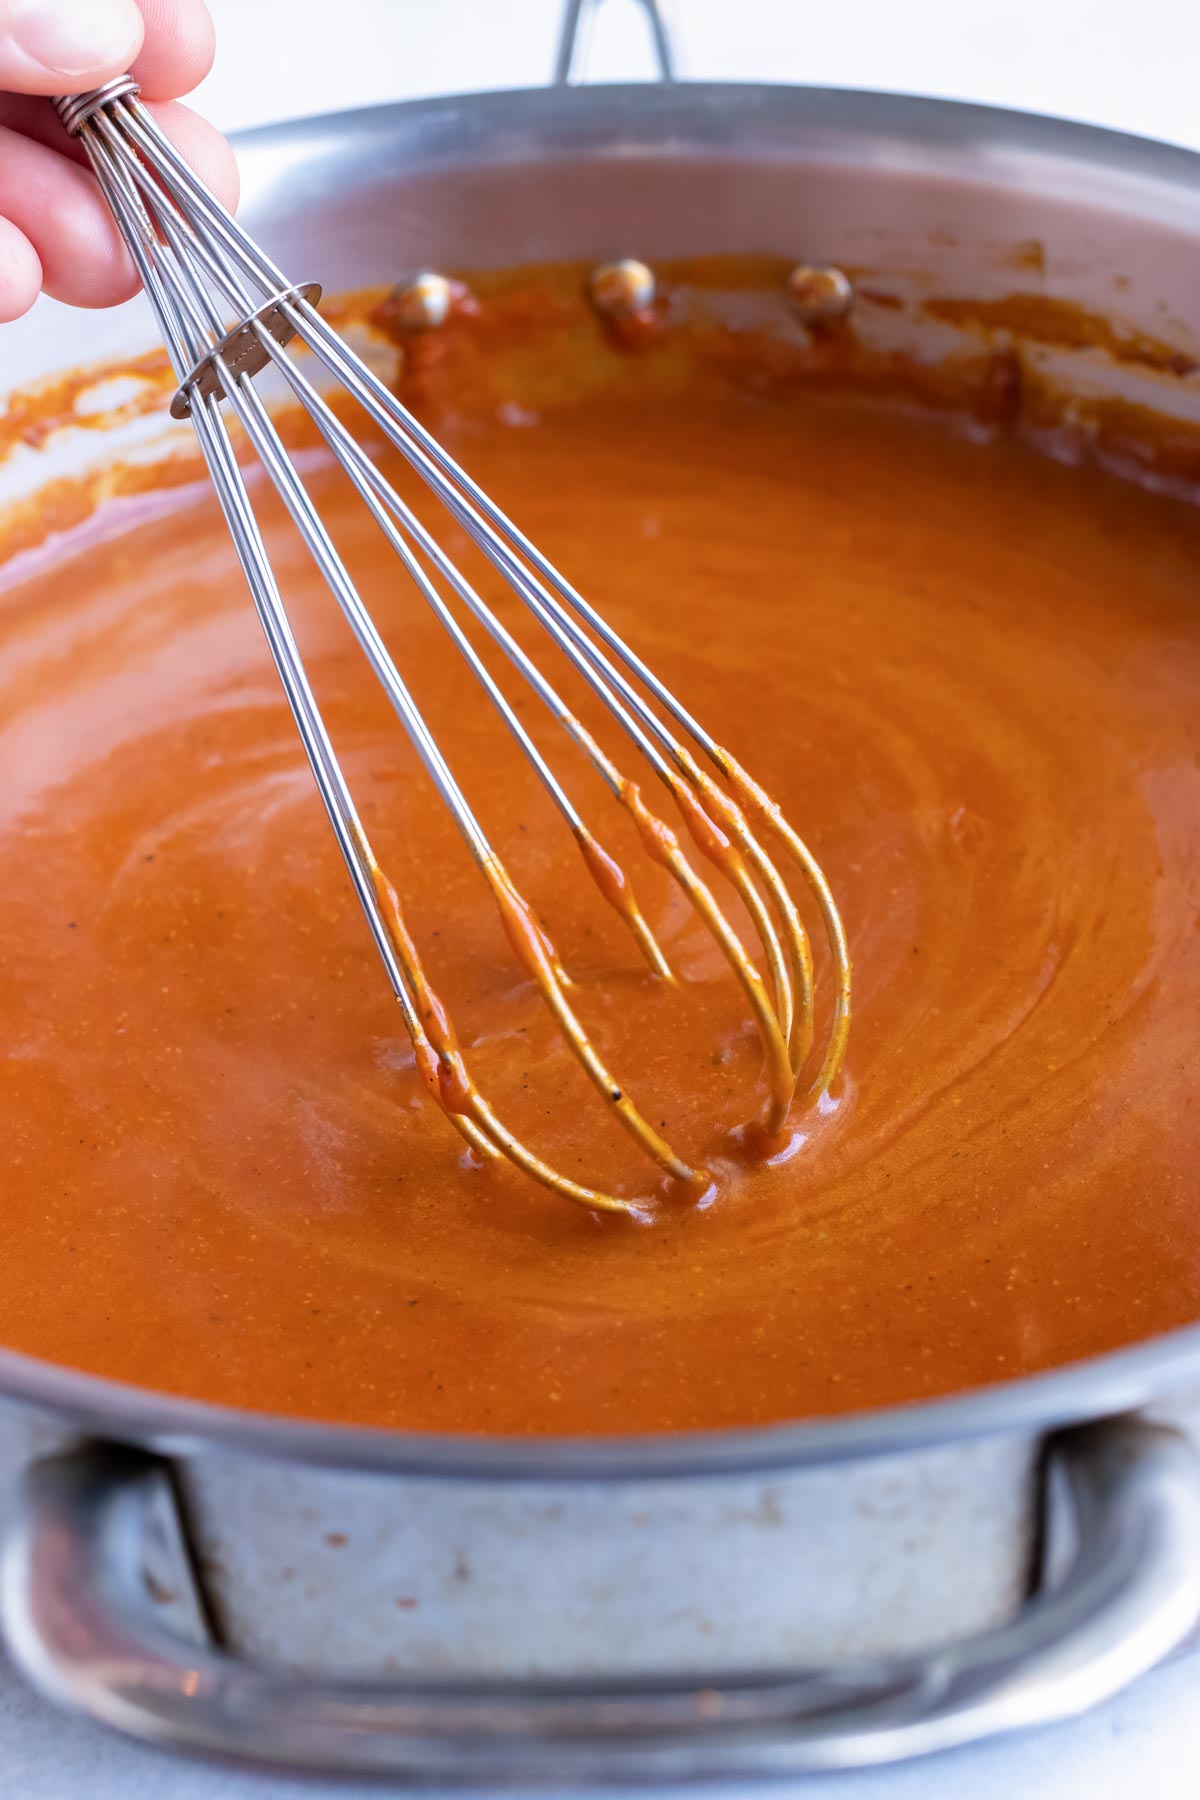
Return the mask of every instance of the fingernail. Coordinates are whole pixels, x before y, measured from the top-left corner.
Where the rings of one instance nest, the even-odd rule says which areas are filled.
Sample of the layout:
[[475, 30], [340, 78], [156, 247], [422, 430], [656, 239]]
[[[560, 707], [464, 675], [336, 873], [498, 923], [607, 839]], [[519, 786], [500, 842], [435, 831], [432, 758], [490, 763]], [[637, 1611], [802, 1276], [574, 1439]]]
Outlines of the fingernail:
[[132, 0], [27, 0], [14, 17], [11, 28], [13, 41], [30, 59], [55, 76], [75, 77], [118, 64], [122, 67], [135, 56], [140, 40], [140, 15]]

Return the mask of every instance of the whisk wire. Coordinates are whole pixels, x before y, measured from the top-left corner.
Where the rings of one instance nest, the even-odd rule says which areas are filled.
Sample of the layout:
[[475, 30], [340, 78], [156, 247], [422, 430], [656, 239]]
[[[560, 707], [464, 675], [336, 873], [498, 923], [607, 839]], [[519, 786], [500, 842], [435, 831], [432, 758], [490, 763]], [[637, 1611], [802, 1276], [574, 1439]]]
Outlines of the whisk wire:
[[[820, 1065], [805, 1094], [810, 1102], [826, 1096], [840, 1070], [849, 1021], [850, 967], [842, 921], [816, 859], [770, 798], [316, 311], [319, 287], [293, 285], [198, 180], [137, 98], [136, 84], [128, 78], [92, 95], [57, 103], [65, 124], [80, 136], [139, 271], [180, 384], [171, 411], [192, 421], [330, 822], [401, 1010], [421, 1078], [475, 1151], [507, 1159], [558, 1194], [602, 1210], [638, 1211], [639, 1202], [579, 1184], [548, 1165], [508, 1130], [473, 1083], [447, 1012], [430, 986], [394, 889], [375, 858], [312, 690], [221, 408], [225, 399], [300, 534], [492, 893], [509, 942], [587, 1075], [623, 1127], [666, 1174], [696, 1189], [708, 1180], [651, 1127], [601, 1058], [566, 995], [570, 984], [547, 934], [491, 844], [376, 626], [252, 377], [270, 365], [279, 370], [575, 837], [592, 879], [623, 918], [656, 976], [672, 980], [669, 963], [639, 908], [627, 875], [592, 832], [438, 586], [443, 583], [525, 681], [631, 818], [646, 855], [666, 869], [710, 932], [739, 983], [762, 1041], [768, 1092], [761, 1127], [774, 1136], [785, 1122], [815, 1036], [812, 949], [798, 907], [763, 839], [780, 845], [817, 902], [834, 968], [833, 1016]], [[645, 803], [639, 783], [621, 771], [522, 644], [379, 470], [326, 398], [285, 351], [297, 337], [443, 504], [668, 791], [695, 847], [737, 893], [766, 961], [766, 980], [670, 826]], [[702, 768], [675, 730], [694, 743], [720, 779]]]
[[541, 672], [416, 517], [387, 482], [315, 388], [275, 344], [268, 344], [268, 350], [298, 399], [312, 417], [387, 540], [401, 560], [520, 747], [580, 845], [594, 875], [596, 865], [616, 870], [615, 892], [606, 894], [629, 926], [653, 970], [669, 978], [670, 967], [639, 909], [623, 871], [599, 844], [460, 625], [414, 557], [406, 538], [412, 540], [524, 675], [550, 710], [559, 717], [566, 715], [565, 705]]
[[[306, 676], [241, 473], [215, 399], [210, 397], [194, 409], [195, 429], [276, 666], [330, 822], [417, 1055], [427, 1040], [408, 972], [379, 901], [376, 865]], [[171, 280], [153, 258], [154, 227], [125, 164], [118, 158], [105, 158], [90, 139], [85, 139], [100, 183], [126, 235], [176, 371], [186, 366], [190, 352], [184, 324], [174, 315], [166, 292]], [[465, 1115], [450, 1113], [455, 1124], [478, 1153], [488, 1157], [499, 1153], [491, 1138]], [[184, 308], [183, 320], [190, 318], [201, 342], [194, 308]]]

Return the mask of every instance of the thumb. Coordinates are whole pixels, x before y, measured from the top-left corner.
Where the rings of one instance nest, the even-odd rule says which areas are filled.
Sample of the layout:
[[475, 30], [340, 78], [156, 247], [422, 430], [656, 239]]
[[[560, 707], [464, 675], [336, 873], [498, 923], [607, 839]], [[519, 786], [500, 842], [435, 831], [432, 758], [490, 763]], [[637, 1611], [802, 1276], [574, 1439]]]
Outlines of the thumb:
[[140, 51], [143, 34], [142, 14], [134, 0], [0, 0], [0, 90], [35, 95], [83, 92], [125, 72]]

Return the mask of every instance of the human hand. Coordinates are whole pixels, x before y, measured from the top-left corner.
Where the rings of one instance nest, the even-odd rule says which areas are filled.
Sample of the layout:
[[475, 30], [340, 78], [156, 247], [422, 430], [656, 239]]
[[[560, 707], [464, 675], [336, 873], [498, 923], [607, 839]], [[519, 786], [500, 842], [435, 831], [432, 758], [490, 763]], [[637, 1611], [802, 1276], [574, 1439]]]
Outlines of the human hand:
[[237, 202], [237, 175], [232, 153], [216, 131], [175, 99], [193, 88], [209, 70], [213, 49], [213, 29], [203, 0], [0, 0], [0, 322], [18, 317], [32, 305], [40, 290], [79, 307], [104, 307], [128, 298], [139, 287], [136, 273], [78, 142], [67, 137], [46, 96], [84, 92], [129, 70], [141, 84], [143, 98], [180, 151], [228, 208]]

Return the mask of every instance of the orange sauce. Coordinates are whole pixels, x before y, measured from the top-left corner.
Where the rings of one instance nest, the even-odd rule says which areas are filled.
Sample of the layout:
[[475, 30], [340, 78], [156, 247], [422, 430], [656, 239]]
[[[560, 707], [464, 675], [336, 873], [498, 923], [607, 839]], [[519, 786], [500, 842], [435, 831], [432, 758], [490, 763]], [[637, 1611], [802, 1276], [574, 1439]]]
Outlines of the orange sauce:
[[[536, 916], [508, 907], [509, 934], [540, 958], [542, 921], [571, 978], [570, 1003], [653, 1128], [718, 1176], [699, 1201], [642, 1165], [555, 1031], [486, 888], [286, 520], [266, 505], [266, 533], [309, 669], [381, 867], [395, 883], [429, 978], [429, 1034], [454, 1045], [434, 992], [451, 1007], [469, 1069], [507, 1123], [566, 1173], [653, 1196], [644, 1221], [587, 1213], [472, 1155], [433, 1103], [350, 890], [214, 503], [198, 488], [110, 502], [85, 553], [68, 543], [24, 569], [0, 599], [0, 995], [6, 1251], [0, 1261], [0, 1343], [72, 1366], [212, 1400], [327, 1418], [464, 1432], [619, 1432], [743, 1424], [878, 1405], [1011, 1377], [1131, 1341], [1200, 1316], [1196, 1022], [1200, 997], [1200, 517], [1192, 506], [936, 419], [780, 369], [745, 380], [732, 344], [684, 369], [668, 324], [635, 355], [609, 345], [579, 303], [567, 341], [546, 343], [562, 304], [532, 288], [511, 341], [529, 379], [503, 393], [488, 302], [413, 355], [408, 379], [433, 429], [729, 747], [813, 845], [846, 917], [858, 984], [847, 1072], [827, 1109], [793, 1114], [791, 1138], [763, 1161], [739, 1148], [766, 1092], [760, 1047], [736, 981], [649, 844], [635, 803], [621, 807], [532, 703], [522, 714], [606, 848], [584, 857], [350, 491], [317, 457], [304, 463], [316, 496], [451, 765]], [[679, 815], [578, 686], [556, 671], [573, 708], [663, 818]], [[681, 982], [655, 980], [630, 936], [611, 851]], [[443, 539], [530, 649], [539, 643], [487, 571], [444, 526]], [[719, 832], [697, 865], [744, 925], [717, 866], [730, 847]], [[818, 961], [818, 1027], [829, 1018], [828, 970]]]

